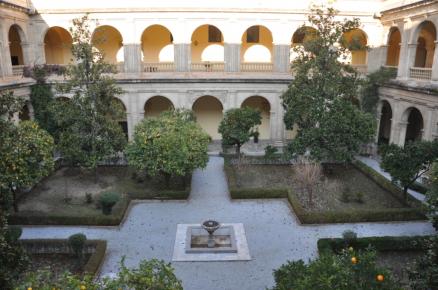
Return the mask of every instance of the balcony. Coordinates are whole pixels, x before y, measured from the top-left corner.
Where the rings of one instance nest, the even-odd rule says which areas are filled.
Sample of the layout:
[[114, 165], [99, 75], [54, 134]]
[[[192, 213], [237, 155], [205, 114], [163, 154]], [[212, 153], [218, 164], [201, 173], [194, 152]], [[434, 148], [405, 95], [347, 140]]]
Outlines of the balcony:
[[252, 62], [249, 62], [245, 63], [241, 63], [241, 71], [244, 72], [272, 72], [273, 70], [273, 64], [271, 63], [262, 63]]
[[145, 72], [171, 72], [175, 71], [175, 66], [174, 62], [158, 62], [154, 63], [143, 63], [142, 71]]
[[432, 74], [432, 68], [431, 68], [412, 67], [411, 67], [409, 72], [410, 74], [410, 78], [421, 80], [431, 80]]
[[191, 63], [191, 71], [194, 72], [224, 72], [224, 62], [202, 62], [198, 63]]

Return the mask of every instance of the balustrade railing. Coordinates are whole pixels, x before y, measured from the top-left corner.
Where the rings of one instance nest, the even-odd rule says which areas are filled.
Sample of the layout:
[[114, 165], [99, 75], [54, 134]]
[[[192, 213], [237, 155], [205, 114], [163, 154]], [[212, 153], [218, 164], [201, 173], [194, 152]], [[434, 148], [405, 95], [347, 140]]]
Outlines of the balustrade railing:
[[247, 62], [245, 63], [241, 63], [241, 71], [244, 72], [272, 72], [273, 70], [273, 64], [271, 63], [263, 63], [251, 62]]
[[432, 73], [432, 69], [430, 68], [411, 67], [410, 70], [410, 78], [422, 80], [431, 80]]
[[12, 66], [12, 71], [14, 76], [23, 76], [23, 71], [25, 66], [23, 65], [16, 65]]
[[171, 72], [175, 71], [175, 66], [174, 62], [158, 62], [156, 63], [143, 63], [143, 67], [142, 71], [145, 72]]
[[191, 63], [191, 71], [196, 72], [223, 72], [224, 70], [224, 62], [200, 62], [198, 63]]

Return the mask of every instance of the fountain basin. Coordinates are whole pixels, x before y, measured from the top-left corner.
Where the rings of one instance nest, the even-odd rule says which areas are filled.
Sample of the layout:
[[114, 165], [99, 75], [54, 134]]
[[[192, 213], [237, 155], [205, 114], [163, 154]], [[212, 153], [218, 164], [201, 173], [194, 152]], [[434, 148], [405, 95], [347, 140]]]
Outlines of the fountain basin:
[[[223, 226], [215, 230], [214, 235], [210, 236], [202, 226], [188, 226], [186, 235], [185, 252], [188, 253], [237, 253], [237, 248], [235, 235], [233, 226]], [[214, 241], [214, 245], [212, 246], [209, 244], [211, 237]]]

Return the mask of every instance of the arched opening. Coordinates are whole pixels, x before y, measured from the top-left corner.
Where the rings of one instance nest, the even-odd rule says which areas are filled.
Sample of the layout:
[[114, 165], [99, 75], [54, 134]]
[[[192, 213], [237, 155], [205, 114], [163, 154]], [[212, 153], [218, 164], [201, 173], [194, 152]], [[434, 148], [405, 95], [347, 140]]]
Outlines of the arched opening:
[[31, 120], [30, 114], [30, 110], [28, 104], [26, 103], [22, 108], [19, 113], [19, 120], [22, 121], [27, 121]]
[[112, 103], [112, 107], [114, 108], [115, 116], [116, 121], [117, 121], [121, 128], [127, 140], [128, 138], [128, 130], [127, 115], [127, 111], [125, 106], [121, 100], [117, 98], [113, 98]]
[[389, 66], [398, 66], [400, 53], [401, 35], [399, 29], [395, 27], [392, 27], [390, 31], [388, 42], [387, 54], [386, 65]]
[[24, 65], [24, 61], [22, 45], [21, 45], [23, 40], [22, 37], [23, 33], [20, 27], [19, 26], [14, 24], [10, 27], [8, 35], [9, 46], [11, 61], [12, 66]]
[[426, 21], [420, 24], [418, 37], [417, 40], [417, 45], [414, 66], [421, 68], [431, 68], [433, 63], [433, 59], [435, 50], [436, 32], [435, 26], [431, 21]]
[[351, 52], [351, 58], [348, 62], [354, 66], [365, 66], [367, 63], [367, 48], [366, 50], [367, 42], [367, 37], [364, 31], [360, 29], [353, 29], [344, 33], [341, 39], [341, 44]]
[[170, 31], [166, 27], [159, 25], [152, 25], [143, 31], [141, 38], [141, 45], [143, 56], [143, 62], [147, 63], [170, 62], [174, 62], [174, 54], [173, 37]]
[[407, 122], [405, 141], [405, 143], [408, 142], [413, 141], [417, 141], [422, 139], [423, 129], [424, 125], [423, 118], [421, 112], [417, 109], [412, 107], [407, 110], [406, 111], [404, 115], [404, 120], [408, 121]]
[[273, 39], [271, 31], [265, 27], [260, 25], [256, 25], [248, 28], [244, 33], [242, 37], [241, 56], [241, 62], [248, 63], [272, 63], [273, 43]]
[[192, 63], [207, 62], [224, 62], [224, 42], [222, 33], [216, 26], [212, 25], [202, 25], [195, 30], [192, 35], [191, 40], [191, 57]]
[[157, 117], [163, 112], [168, 110], [172, 110], [174, 107], [172, 103], [168, 98], [161, 96], [155, 96], [147, 100], [144, 106], [144, 117], [147, 118], [153, 117]]
[[380, 121], [378, 139], [378, 144], [389, 144], [391, 131], [392, 114], [392, 110], [390, 104], [386, 101], [382, 101], [382, 108], [381, 110]]
[[123, 39], [119, 31], [111, 26], [106, 25], [97, 27], [93, 33], [92, 40], [93, 46], [97, 48], [103, 55], [106, 62], [113, 64], [121, 63], [124, 61], [123, 48]]
[[223, 107], [220, 101], [216, 98], [212, 96], [204, 96], [197, 99], [194, 103], [192, 107], [195, 116], [197, 121], [202, 128], [210, 135], [213, 140], [220, 140], [221, 136], [218, 132], [218, 128], [221, 121], [223, 117]]
[[259, 110], [260, 112], [262, 117], [262, 121], [258, 128], [259, 135], [259, 139], [270, 139], [270, 111], [271, 109], [269, 101], [263, 97], [259, 96], [253, 96], [244, 100], [244, 101], [241, 106], [242, 108], [244, 107], [248, 107]]
[[71, 50], [72, 44], [72, 37], [68, 31], [61, 27], [51, 27], [46, 33], [44, 40], [44, 44], [46, 64], [67, 64], [71, 62], [72, 56]]
[[293, 49], [299, 46], [304, 46], [304, 43], [312, 39], [317, 37], [317, 31], [314, 27], [305, 26], [297, 29], [294, 33], [291, 40], [290, 61], [292, 62], [297, 56], [296, 52]]

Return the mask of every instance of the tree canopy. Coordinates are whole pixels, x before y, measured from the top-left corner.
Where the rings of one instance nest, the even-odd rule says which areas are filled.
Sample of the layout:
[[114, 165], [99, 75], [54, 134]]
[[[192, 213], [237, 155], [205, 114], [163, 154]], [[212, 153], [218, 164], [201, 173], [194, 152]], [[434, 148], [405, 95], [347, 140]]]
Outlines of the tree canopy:
[[362, 144], [371, 140], [375, 132], [375, 122], [372, 115], [361, 111], [358, 105], [358, 95], [360, 80], [358, 72], [349, 65], [342, 62], [347, 56], [350, 49], [357, 49], [357, 45], [343, 45], [343, 34], [359, 27], [358, 19], [339, 21], [335, 20], [336, 11], [329, 7], [326, 12], [320, 9], [313, 9], [308, 19], [309, 23], [315, 28], [311, 36], [306, 38], [302, 46], [296, 46], [294, 49], [297, 55], [292, 67], [295, 77], [282, 97], [285, 114], [284, 119], [287, 129], [297, 128], [297, 137], [289, 144], [288, 151], [291, 155], [299, 155], [308, 151], [311, 157], [318, 160], [345, 161], [350, 161], [357, 152]]
[[256, 132], [257, 125], [261, 125], [261, 114], [258, 110], [248, 107], [238, 108], [231, 109], [226, 111], [222, 120], [219, 126], [218, 131], [222, 136], [222, 144], [227, 145], [231, 145], [236, 146], [236, 153], [240, 156], [240, 149], [243, 144], [249, 140], [252, 135]]
[[175, 110], [162, 113], [158, 118], [146, 118], [136, 126], [134, 134], [133, 140], [126, 148], [125, 153], [129, 164], [141, 171], [146, 171], [146, 173], [152, 176], [159, 174], [163, 175], [166, 179], [167, 185], [171, 175], [182, 176], [190, 174], [197, 168], [204, 168], [208, 160], [207, 148], [210, 141], [209, 137], [198, 124], [193, 121], [192, 115], [184, 111]]

